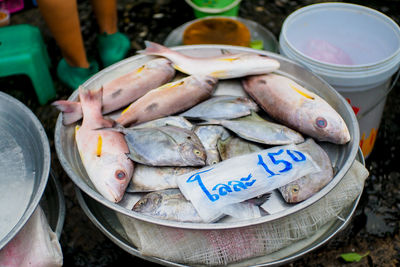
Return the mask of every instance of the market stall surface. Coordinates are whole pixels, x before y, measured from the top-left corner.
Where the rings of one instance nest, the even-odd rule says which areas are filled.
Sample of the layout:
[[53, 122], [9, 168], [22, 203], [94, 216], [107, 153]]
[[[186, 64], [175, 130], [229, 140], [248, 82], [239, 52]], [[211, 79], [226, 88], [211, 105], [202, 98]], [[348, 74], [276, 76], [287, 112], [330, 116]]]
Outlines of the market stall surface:
[[[322, 246], [290, 264], [292, 266], [337, 266], [347, 264], [339, 255], [345, 253], [354, 252], [365, 256], [359, 262], [350, 264], [352, 266], [398, 266], [400, 262], [400, 166], [396, 161], [400, 155], [396, 146], [400, 141], [400, 82], [398, 82], [388, 97], [377, 139], [372, 153], [365, 162], [371, 176], [367, 179], [364, 191], [356, 211], [348, 227]], [[50, 142], [52, 155], [52, 168], [62, 184], [66, 200], [66, 217], [63, 231], [60, 240], [64, 256], [64, 266], [119, 266], [127, 262], [134, 264], [143, 264], [147, 262], [129, 254], [114, 244], [95, 227], [79, 206], [75, 194], [74, 185], [62, 168], [57, 158], [54, 146], [54, 132], [58, 111], [49, 104], [43, 106], [39, 105], [30, 80], [25, 76], [0, 77], [0, 87], [2, 91], [11, 95], [20, 100], [32, 110], [43, 124]], [[128, 56], [135, 55], [136, 51], [144, 48], [144, 39], [162, 43], [171, 31], [186, 22], [195, 19], [192, 10], [184, 1], [160, 0], [155, 1], [145, 0], [134, 1], [122, 0], [118, 2], [119, 30], [130, 37], [132, 48]], [[318, 2], [316, 1], [288, 1], [284, 0], [266, 1], [258, 0], [256, 1], [242, 1], [239, 12], [240, 17], [255, 21], [267, 28], [278, 38], [283, 21], [292, 12], [301, 7]], [[11, 24], [29, 24], [39, 27], [45, 41], [52, 63], [51, 72], [57, 92], [57, 99], [67, 99], [72, 92], [61, 84], [55, 73], [55, 67], [61, 58], [60, 52], [35, 5], [27, 5], [25, 9], [11, 15]], [[98, 58], [95, 53], [97, 26], [89, 1], [78, 1], [82, 32], [89, 57]], [[373, 8], [386, 14], [399, 24], [400, 20], [400, 8], [397, 1], [348, 1]]]

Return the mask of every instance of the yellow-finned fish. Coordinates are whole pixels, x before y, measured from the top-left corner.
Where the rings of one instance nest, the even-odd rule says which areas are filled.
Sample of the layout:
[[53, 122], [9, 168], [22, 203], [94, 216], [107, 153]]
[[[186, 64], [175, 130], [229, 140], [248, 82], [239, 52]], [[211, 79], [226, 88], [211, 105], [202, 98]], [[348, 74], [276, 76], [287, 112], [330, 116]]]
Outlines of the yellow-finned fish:
[[145, 41], [146, 49], [138, 52], [147, 55], [156, 55], [164, 57], [173, 62], [173, 66], [178, 70], [189, 75], [199, 74], [211, 76], [220, 79], [228, 79], [241, 77], [249, 75], [263, 74], [271, 72], [278, 69], [280, 66], [280, 62], [267, 56], [254, 53], [246, 53], [228, 54], [211, 57], [194, 57], [183, 54], [156, 43], [148, 41]]
[[96, 129], [112, 127], [112, 122], [103, 118], [101, 111], [102, 88], [95, 90], [90, 90], [79, 87], [79, 93], [83, 114], [82, 126], [76, 128], [75, 135], [77, 146], [82, 162], [89, 177], [97, 190], [107, 199], [113, 202], [118, 202], [121, 200], [133, 174], [134, 164], [127, 156], [129, 149], [123, 135], [119, 132], [107, 130], [98, 130]]
[[189, 108], [206, 99], [210, 98], [217, 84], [218, 80], [212, 77], [201, 75], [193, 75], [161, 86], [150, 91], [127, 107], [116, 120], [120, 124], [124, 126], [141, 123], [171, 115]]
[[[156, 88], [165, 83], [169, 82], [175, 76], [175, 70], [171, 65], [171, 63], [168, 59], [161, 58], [151, 60], [129, 72], [110, 81], [103, 85], [102, 112], [104, 114], [117, 110], [131, 103], [152, 89]], [[81, 103], [79, 102], [64, 100], [58, 100], [53, 103], [54, 106], [63, 112], [63, 124], [66, 125], [76, 122], [82, 118], [82, 112]]]
[[243, 86], [245, 90], [270, 116], [291, 128], [308, 135], [320, 141], [326, 141], [338, 144], [345, 144], [350, 141], [350, 134], [345, 122], [338, 112], [331, 107], [323, 98], [303, 87], [294, 81], [284, 76], [276, 74], [267, 74], [263, 75], [251, 76], [243, 79]]

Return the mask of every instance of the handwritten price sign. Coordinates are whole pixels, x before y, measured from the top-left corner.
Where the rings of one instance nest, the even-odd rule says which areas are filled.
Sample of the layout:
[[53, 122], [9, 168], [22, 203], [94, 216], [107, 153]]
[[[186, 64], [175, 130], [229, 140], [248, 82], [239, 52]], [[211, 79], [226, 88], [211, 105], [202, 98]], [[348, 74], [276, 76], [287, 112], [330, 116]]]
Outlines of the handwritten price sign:
[[219, 215], [222, 208], [227, 205], [240, 202], [260, 195], [282, 186], [308, 174], [319, 171], [319, 167], [315, 163], [309, 154], [303, 152], [295, 145], [289, 145], [285, 146], [279, 146], [253, 153], [229, 159], [212, 166], [206, 167], [200, 170], [179, 176], [177, 180], [180, 189], [186, 198], [191, 201], [201, 217], [208, 222], [212, 221]]

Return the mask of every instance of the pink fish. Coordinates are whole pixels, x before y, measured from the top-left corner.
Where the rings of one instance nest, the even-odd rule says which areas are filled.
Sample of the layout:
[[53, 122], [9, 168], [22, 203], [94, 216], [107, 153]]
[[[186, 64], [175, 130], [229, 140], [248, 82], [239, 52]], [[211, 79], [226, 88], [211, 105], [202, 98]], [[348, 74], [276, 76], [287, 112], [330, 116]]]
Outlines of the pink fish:
[[248, 53], [228, 54], [211, 57], [191, 57], [178, 52], [156, 43], [145, 41], [146, 49], [138, 52], [147, 55], [157, 55], [167, 58], [173, 62], [173, 66], [178, 70], [189, 75], [193, 75], [198, 74], [211, 76], [220, 79], [227, 79], [241, 77], [249, 75], [262, 74], [268, 73], [278, 69], [280, 66], [280, 62], [267, 56], [254, 53]]
[[113, 202], [119, 202], [122, 198], [132, 176], [134, 167], [133, 163], [127, 156], [129, 149], [123, 135], [119, 132], [107, 130], [97, 130], [99, 129], [112, 127], [112, 122], [104, 119], [101, 113], [102, 101], [102, 88], [95, 90], [90, 90], [79, 87], [79, 93], [83, 114], [83, 119], [81, 127], [76, 126], [75, 138], [80, 156], [83, 164], [90, 179], [98, 191], [107, 199]]
[[152, 90], [134, 102], [127, 108], [126, 108], [116, 120], [116, 122], [124, 126], [131, 124], [136, 124], [160, 118], [185, 110], [210, 97], [212, 94], [217, 84], [218, 80], [212, 77], [200, 75], [193, 75], [167, 84]]
[[246, 92], [271, 116], [291, 128], [315, 138], [320, 141], [326, 141], [338, 144], [344, 144], [350, 141], [350, 134], [345, 122], [338, 112], [331, 107], [326, 101], [316, 94], [308, 90], [292, 80], [284, 76], [275, 74], [267, 74], [265, 75], [251, 76], [243, 80], [243, 85]]
[[[175, 69], [171, 66], [171, 62], [167, 59], [159, 58], [150, 61], [132, 71], [113, 80], [103, 85], [103, 101], [102, 113], [105, 114], [114, 111], [131, 103], [152, 89], [156, 88], [165, 83], [169, 82], [175, 76]], [[53, 105], [63, 112], [63, 124], [66, 125], [76, 122], [82, 118], [82, 112], [81, 103], [65, 100], [54, 101]]]

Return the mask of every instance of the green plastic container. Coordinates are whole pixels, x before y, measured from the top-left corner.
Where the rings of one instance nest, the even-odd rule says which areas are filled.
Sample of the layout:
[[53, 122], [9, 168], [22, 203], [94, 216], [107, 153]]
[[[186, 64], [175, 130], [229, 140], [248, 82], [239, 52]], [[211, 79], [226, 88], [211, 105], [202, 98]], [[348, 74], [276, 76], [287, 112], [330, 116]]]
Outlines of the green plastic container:
[[241, 0], [185, 0], [194, 10], [194, 14], [197, 18], [201, 18], [209, 16], [238, 16], [239, 7]]

